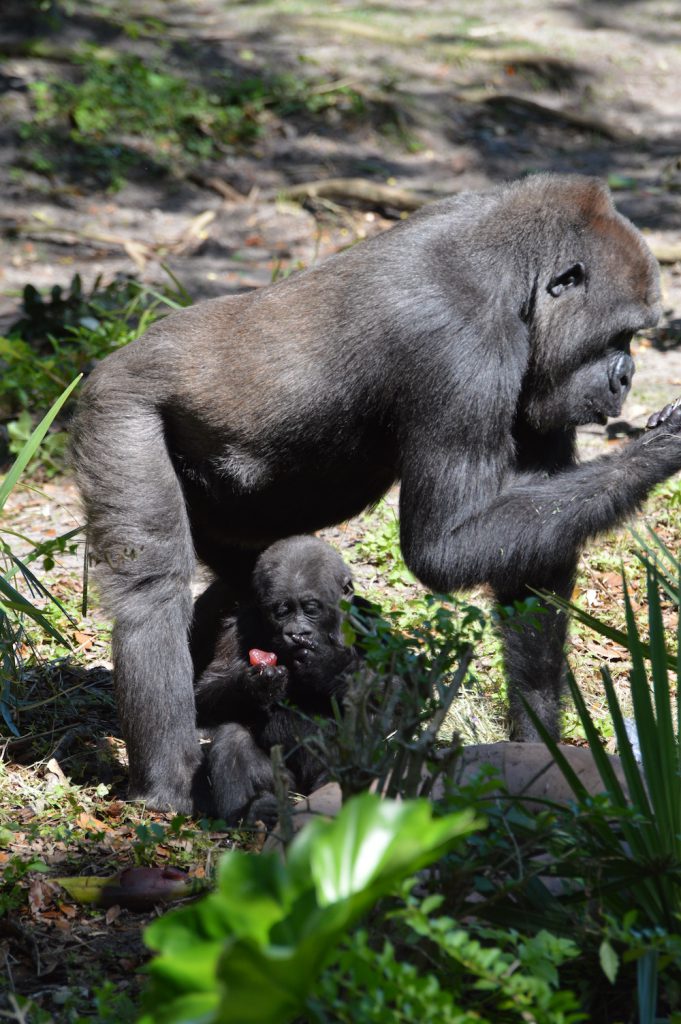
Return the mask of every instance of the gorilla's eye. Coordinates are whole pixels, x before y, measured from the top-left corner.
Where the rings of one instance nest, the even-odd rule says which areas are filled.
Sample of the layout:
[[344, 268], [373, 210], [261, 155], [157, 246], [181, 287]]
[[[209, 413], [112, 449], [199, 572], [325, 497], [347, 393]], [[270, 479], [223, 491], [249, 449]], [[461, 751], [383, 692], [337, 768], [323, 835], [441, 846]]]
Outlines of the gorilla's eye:
[[302, 607], [305, 614], [309, 617], [314, 617], [320, 613], [321, 609], [321, 603], [315, 600], [309, 600], [302, 603]]
[[551, 278], [547, 287], [547, 291], [554, 297], [558, 296], [568, 289], [579, 285], [583, 283], [585, 279], [585, 268], [584, 264], [580, 262], [576, 262], [560, 273]]
[[291, 613], [291, 606], [290, 602], [281, 602], [272, 608], [272, 614], [275, 619], [284, 619]]

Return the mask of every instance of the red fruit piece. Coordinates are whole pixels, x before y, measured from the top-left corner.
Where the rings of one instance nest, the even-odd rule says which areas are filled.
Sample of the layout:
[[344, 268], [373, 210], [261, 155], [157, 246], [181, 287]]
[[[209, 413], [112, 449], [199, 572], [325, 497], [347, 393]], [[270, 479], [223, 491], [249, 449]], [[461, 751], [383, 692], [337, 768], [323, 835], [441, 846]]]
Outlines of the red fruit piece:
[[249, 652], [249, 659], [251, 666], [259, 666], [263, 667], [270, 666], [276, 666], [277, 662], [277, 658], [276, 653], [264, 651], [257, 649], [251, 649]]

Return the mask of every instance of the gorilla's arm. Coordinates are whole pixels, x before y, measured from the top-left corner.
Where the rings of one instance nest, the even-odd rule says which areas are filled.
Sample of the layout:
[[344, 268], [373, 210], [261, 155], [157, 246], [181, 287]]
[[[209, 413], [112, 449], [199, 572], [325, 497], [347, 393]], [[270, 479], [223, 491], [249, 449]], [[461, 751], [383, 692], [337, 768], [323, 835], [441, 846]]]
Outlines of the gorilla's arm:
[[247, 658], [251, 622], [245, 629], [239, 615], [224, 620], [223, 628], [217, 643], [213, 659], [195, 682], [196, 723], [200, 727], [212, 727], [221, 723], [232, 722], [247, 725], [252, 723], [259, 711], [267, 708], [285, 695], [288, 678], [287, 670], [282, 666], [251, 666]]
[[[443, 592], [489, 581], [501, 605], [511, 605], [528, 597], [537, 588], [569, 599], [573, 588], [579, 552], [585, 540], [615, 525], [635, 510], [652, 487], [678, 469], [681, 461], [681, 411], [673, 410], [650, 420], [660, 424], [617, 451], [581, 465], [574, 464], [573, 448], [574, 432], [565, 432], [561, 443], [536, 435], [511, 463], [500, 449], [494, 458], [491, 449], [473, 472], [468, 454], [465, 467], [457, 471], [450, 452], [412, 472], [408, 467], [403, 477], [401, 496], [402, 549], [410, 569], [432, 587]], [[526, 701], [553, 735], [558, 739], [567, 621], [567, 616], [548, 601], [541, 601], [532, 618], [526, 621], [511, 620], [501, 626], [508, 683], [512, 739], [539, 740], [525, 707]], [[415, 533], [415, 512], [418, 516], [418, 529]], [[519, 462], [524, 472], [515, 472]]]
[[572, 463], [552, 473], [515, 472], [513, 466], [491, 455], [473, 468], [469, 451], [463, 466], [457, 468], [450, 452], [431, 453], [425, 467], [423, 458], [407, 464], [402, 481], [401, 504], [402, 548], [409, 568], [428, 585], [442, 592], [469, 587], [487, 580], [498, 590], [514, 589], [521, 580], [540, 585], [570, 560], [589, 538], [616, 525], [635, 511], [653, 487], [677, 470], [681, 459], [681, 411], [676, 410], [668, 420], [616, 451], [580, 465]]

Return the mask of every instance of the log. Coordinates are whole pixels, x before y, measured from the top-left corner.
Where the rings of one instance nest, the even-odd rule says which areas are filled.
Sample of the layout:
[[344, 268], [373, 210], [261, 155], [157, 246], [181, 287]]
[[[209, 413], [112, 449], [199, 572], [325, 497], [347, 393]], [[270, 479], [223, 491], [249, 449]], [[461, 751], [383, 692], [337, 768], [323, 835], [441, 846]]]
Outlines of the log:
[[[481, 744], [465, 747], [453, 766], [452, 777], [456, 785], [468, 784], [486, 766], [492, 766], [503, 784], [503, 791], [512, 796], [522, 798], [526, 807], [538, 807], [544, 801], [566, 805], [575, 799], [573, 792], [543, 743], [500, 742], [492, 744]], [[301, 800], [293, 809], [291, 816], [293, 832], [298, 833], [310, 819], [321, 816], [328, 818], [335, 817], [342, 807], [342, 796], [340, 786], [332, 781]], [[602, 793], [605, 789], [592, 754], [588, 748], [562, 744], [561, 751], [591, 796]], [[282, 850], [283, 846], [281, 831], [278, 825], [268, 837], [263, 847], [264, 851]], [[611, 755], [609, 760], [620, 783], [626, 792], [626, 782], [619, 758]], [[432, 798], [436, 800], [443, 795], [445, 781], [441, 780], [433, 789]]]

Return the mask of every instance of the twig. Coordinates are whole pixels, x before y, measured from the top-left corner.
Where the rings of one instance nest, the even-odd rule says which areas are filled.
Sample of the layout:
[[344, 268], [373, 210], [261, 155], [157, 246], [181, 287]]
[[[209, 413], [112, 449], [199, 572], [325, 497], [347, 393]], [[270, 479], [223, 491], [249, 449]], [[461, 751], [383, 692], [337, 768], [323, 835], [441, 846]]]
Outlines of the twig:
[[227, 182], [222, 179], [215, 176], [204, 176], [197, 172], [192, 172], [187, 175], [187, 179], [203, 188], [211, 190], [222, 196], [225, 200], [240, 203], [247, 201], [248, 198]]
[[274, 789], [278, 810], [280, 835], [284, 845], [288, 844], [294, 836], [294, 830], [289, 795], [289, 776], [284, 761], [282, 745], [275, 745], [270, 752], [274, 782]]

